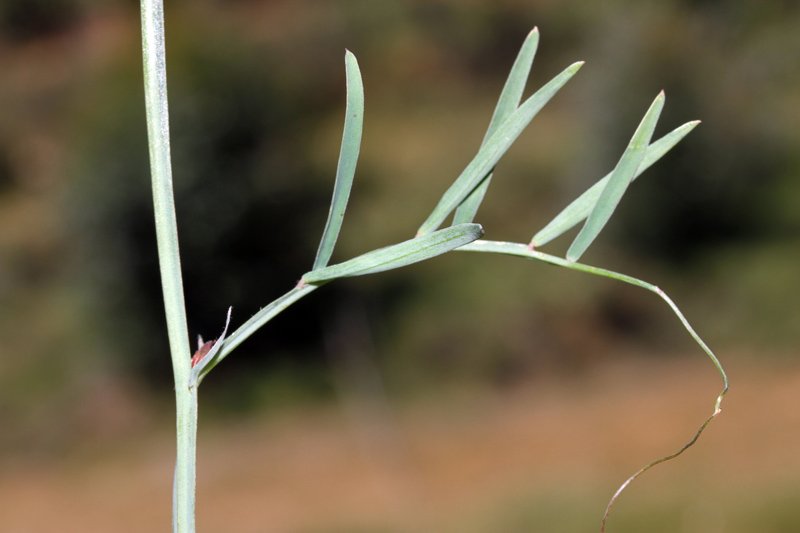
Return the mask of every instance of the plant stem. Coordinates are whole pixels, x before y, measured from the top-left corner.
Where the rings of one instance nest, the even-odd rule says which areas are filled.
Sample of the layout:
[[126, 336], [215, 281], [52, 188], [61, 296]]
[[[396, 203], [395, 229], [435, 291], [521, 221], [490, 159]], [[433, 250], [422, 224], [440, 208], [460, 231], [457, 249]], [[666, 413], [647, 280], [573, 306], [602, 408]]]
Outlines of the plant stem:
[[715, 414], [721, 410], [721, 403], [730, 386], [726, 371], [717, 357], [694, 329], [677, 306], [662, 289], [652, 284], [628, 275], [572, 261], [537, 251], [526, 245], [519, 243], [497, 241], [477, 240], [458, 249], [459, 251], [493, 253], [517, 256], [537, 260], [554, 265], [589, 274], [608, 278], [639, 287], [654, 293], [667, 304], [689, 334], [710, 360], [716, 369], [722, 381], [723, 388], [715, 403]]
[[721, 404], [729, 388], [728, 377], [719, 359], [697, 333], [677, 306], [663, 290], [652, 284], [624, 274], [564, 259], [537, 251], [530, 246], [518, 243], [477, 240], [469, 244], [461, 247], [461, 251], [505, 254], [532, 259], [593, 275], [614, 279], [655, 293], [667, 304], [686, 330], [715, 366], [722, 380], [722, 389], [716, 399], [713, 413], [707, 417], [688, 441], [676, 451], [648, 463], [626, 479], [612, 496], [607, 505], [601, 521], [600, 533], [605, 531], [607, 520], [614, 505], [622, 492], [635, 480], [653, 467], [678, 457], [695, 444], [707, 427], [721, 412]]
[[173, 531], [177, 533], [193, 533], [195, 529], [194, 511], [197, 414], [197, 389], [189, 387], [190, 367], [190, 351], [181, 270], [171, 170], [164, 31], [163, 0], [141, 0], [142, 36], [146, 111], [156, 232], [160, 270], [176, 393], [176, 425], [177, 451], [173, 492]]

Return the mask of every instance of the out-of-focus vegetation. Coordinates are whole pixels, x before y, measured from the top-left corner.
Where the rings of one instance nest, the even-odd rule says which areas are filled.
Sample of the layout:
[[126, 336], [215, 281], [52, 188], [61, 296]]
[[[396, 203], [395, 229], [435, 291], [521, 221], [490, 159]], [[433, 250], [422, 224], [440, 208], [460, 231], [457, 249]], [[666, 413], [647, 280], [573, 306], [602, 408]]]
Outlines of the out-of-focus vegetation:
[[[539, 116], [501, 166], [478, 218], [491, 238], [525, 241], [567, 201], [611, 169], [646, 104], [663, 87], [669, 101], [661, 121], [665, 131], [695, 117], [705, 123], [632, 187], [608, 233], [586, 261], [629, 272], [667, 287], [716, 347], [781, 354], [797, 346], [800, 310], [795, 304], [800, 220], [800, 32], [800, 6], [790, 1], [669, 2], [284, 1], [166, 2], [176, 192], [191, 331], [215, 335], [230, 304], [237, 324], [289, 287], [311, 266], [332, 187], [344, 102], [343, 50], [347, 46], [359, 56], [366, 90], [365, 137], [352, 198], [336, 255], [339, 260], [409, 236], [477, 147], [516, 48], [534, 24], [543, 32], [532, 83], [542, 83], [571, 60], [588, 60], [582, 72]], [[0, 334], [0, 449], [52, 450], [100, 431], [134, 434], [149, 399], [169, 398], [170, 378], [151, 217], [136, 2], [6, 0], [0, 7]], [[417, 391], [461, 383], [506, 387], [545, 371], [575, 372], [624, 352], [672, 353], [691, 348], [679, 327], [650, 295], [625, 287], [511, 260], [455, 255], [409, 270], [334, 285], [292, 309], [240, 348], [207, 383], [208, 412], [229, 412], [329, 395], [336, 387]]]

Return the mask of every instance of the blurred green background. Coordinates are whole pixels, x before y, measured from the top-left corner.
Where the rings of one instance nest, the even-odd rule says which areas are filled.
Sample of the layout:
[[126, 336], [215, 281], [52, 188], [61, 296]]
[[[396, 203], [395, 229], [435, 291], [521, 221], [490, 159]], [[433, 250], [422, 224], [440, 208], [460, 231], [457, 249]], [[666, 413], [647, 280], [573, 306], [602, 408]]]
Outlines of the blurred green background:
[[[569, 201], [612, 168], [648, 104], [662, 88], [668, 97], [657, 136], [692, 118], [703, 124], [633, 186], [586, 261], [653, 281], [669, 292], [719, 354], [744, 370], [731, 376], [773, 411], [775, 425], [789, 424], [777, 380], [796, 376], [800, 308], [796, 305], [800, 204], [800, 5], [792, 1], [431, 1], [198, 0], [167, 2], [167, 33], [174, 171], [190, 330], [207, 338], [218, 335], [230, 304], [235, 326], [287, 289], [310, 267], [325, 218], [335, 170], [344, 106], [344, 48], [358, 55], [365, 83], [366, 111], [362, 154], [335, 261], [410, 237], [479, 145], [506, 74], [526, 33], [537, 24], [542, 35], [530, 87], [538, 87], [575, 59], [588, 63], [540, 115], [503, 160], [478, 217], [490, 239], [525, 242]], [[221, 449], [255, 438], [314, 440], [321, 428], [367, 427], [384, 456], [431, 425], [452, 423], [446, 405], [468, 418], [455, 423], [470, 429], [516, 407], [578, 396], [590, 404], [610, 390], [649, 397], [648, 380], [666, 367], [662, 410], [681, 402], [687, 373], [708, 373], [695, 406], [664, 431], [666, 440], [611, 461], [569, 468], [543, 485], [474, 482], [493, 495], [457, 519], [410, 525], [388, 511], [365, 522], [351, 516], [280, 522], [281, 508], [262, 510], [261, 527], [241, 522], [236, 531], [366, 531], [425, 530], [580, 531], [594, 525], [607, 493], [627, 473], [681, 441], [710, 406], [718, 382], [675, 320], [650, 293], [515, 259], [454, 254], [400, 271], [333, 284], [289, 310], [237, 350], [204, 384], [201, 402], [210, 440], [234, 434]], [[59, 499], [58, 484], [100, 460], [103, 472], [132, 468], [131, 450], [152, 445], [163, 468], [153, 468], [153, 489], [134, 491], [119, 506], [161, 493], [156, 514], [131, 511], [130, 531], [146, 530], [168, 514], [171, 379], [155, 252], [144, 114], [137, 2], [118, 0], [3, 0], [0, 11], [0, 466], [11, 474], [2, 490], [19, 495], [19, 479], [38, 480], [30, 494]], [[715, 493], [691, 477], [702, 462], [679, 468], [662, 495], [656, 474], [619, 522], [620, 531], [795, 531], [800, 520], [783, 487], [800, 488], [800, 465], [778, 481], [760, 466], [769, 487], [749, 509], [741, 506], [748, 492], [730, 493], [708, 509], [689, 506], [692, 495]], [[630, 401], [598, 411], [597, 417], [625, 418]], [[800, 444], [789, 432], [768, 441], [782, 450]], [[742, 456], [783, 457], [764, 442]], [[82, 530], [109, 530], [107, 525], [75, 516]], [[590, 431], [578, 456], [603, 439]], [[623, 447], [638, 429], [617, 427]], [[513, 424], [493, 430], [514, 443]], [[566, 439], [555, 423], [548, 436], [554, 443]], [[762, 431], [732, 423], [732, 435]], [[474, 457], [503, 457], [488, 445]], [[55, 531], [43, 520], [25, 531]], [[466, 501], [444, 488], [456, 510]], [[588, 505], [583, 523], [569, 511]], [[446, 437], [468, 448], [455, 428]], [[737, 469], [736, 454], [718, 468]], [[568, 240], [547, 248], [563, 254]], [[721, 451], [736, 438], [716, 442]]]

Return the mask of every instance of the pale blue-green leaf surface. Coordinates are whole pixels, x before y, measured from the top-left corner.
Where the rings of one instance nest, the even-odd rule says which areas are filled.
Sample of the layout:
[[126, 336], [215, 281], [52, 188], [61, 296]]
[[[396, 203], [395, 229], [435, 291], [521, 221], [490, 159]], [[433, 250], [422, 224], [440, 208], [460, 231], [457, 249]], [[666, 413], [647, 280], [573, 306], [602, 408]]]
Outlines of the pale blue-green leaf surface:
[[655, 99], [637, 128], [620, 160], [611, 175], [586, 221], [567, 252], [567, 259], [571, 261], [577, 261], [594, 241], [608, 221], [619, 203], [642, 162], [664, 104], [664, 95], [663, 90]]
[[[544, 245], [568, 231], [587, 217], [597, 202], [612, 173], [611, 172], [599, 180], [566, 207], [541, 230], [535, 234], [530, 244], [537, 248]], [[701, 122], [693, 121], [682, 125], [648, 146], [643, 159], [633, 178], [635, 179], [667, 153]]]
[[494, 167], [531, 121], [546, 104], [577, 72], [584, 63], [578, 62], [568, 67], [525, 101], [519, 108], [500, 124], [497, 129], [479, 150], [474, 158], [444, 194], [427, 219], [418, 230], [418, 235], [424, 235], [436, 230], [453, 211]]
[[302, 283], [311, 284], [329, 281], [337, 278], [359, 276], [399, 268], [437, 256], [469, 243], [481, 237], [483, 233], [482, 226], [470, 223], [453, 226], [370, 252], [339, 264], [333, 265], [306, 273], [301, 280]]
[[345, 58], [347, 94], [346, 114], [333, 195], [326, 224], [312, 269], [316, 269], [326, 266], [330, 259], [340, 231], [351, 190], [360, 149], [363, 125], [364, 105], [364, 93], [361, 75], [356, 58], [350, 51], [346, 51]]
[[[513, 64], [508, 77], [502, 90], [481, 147], [485, 144], [498, 128], [519, 106], [532, 66], [539, 40], [538, 28], [534, 28], [527, 36]], [[468, 223], [473, 221], [492, 178], [492, 173], [489, 173], [458, 207], [454, 216], [453, 224]]]

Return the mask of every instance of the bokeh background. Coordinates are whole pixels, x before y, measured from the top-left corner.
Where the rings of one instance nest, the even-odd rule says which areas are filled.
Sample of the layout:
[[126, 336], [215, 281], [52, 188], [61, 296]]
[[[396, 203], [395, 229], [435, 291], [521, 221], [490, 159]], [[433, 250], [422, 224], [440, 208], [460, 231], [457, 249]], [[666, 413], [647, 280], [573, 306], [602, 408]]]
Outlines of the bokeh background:
[[[334, 261], [408, 238], [477, 149], [509, 67], [527, 32], [537, 24], [542, 35], [531, 81], [536, 88], [577, 59], [588, 64], [547, 107], [502, 162], [478, 218], [492, 239], [525, 242], [570, 200], [611, 169], [651, 99], [663, 88], [668, 99], [657, 135], [698, 117], [704, 124], [633, 186], [586, 261], [656, 282], [672, 295], [729, 367], [733, 388], [723, 415], [682, 459], [647, 474], [624, 495], [612, 520], [613, 531], [787, 532], [800, 530], [800, 442], [797, 266], [800, 261], [800, 4], [792, 1], [519, 1], [167, 0], [167, 36], [175, 183], [191, 333], [217, 336], [230, 304], [235, 325], [290, 288], [312, 263], [332, 187], [344, 108], [343, 49], [358, 55], [366, 89], [365, 136], [354, 189]], [[454, 254], [404, 270], [332, 284], [290, 309], [239, 348], [202, 386], [199, 459], [199, 524], [203, 531], [371, 532], [408, 531], [592, 531], [615, 487], [640, 465], [680, 446], [710, 411], [720, 383], [713, 369], [658, 299], [634, 288], [511, 258]], [[155, 252], [143, 105], [138, 2], [118, 0], [2, 0], [0, 11], [0, 530], [13, 532], [166, 530], [169, 523], [172, 457], [172, 386]], [[563, 254], [569, 239], [547, 248]]]

